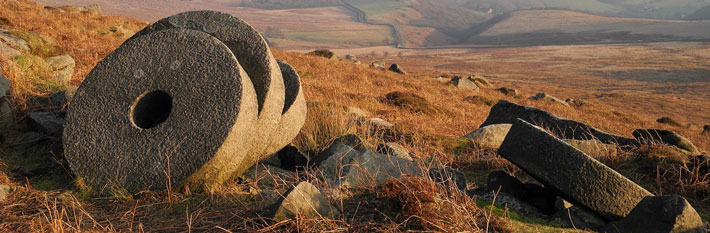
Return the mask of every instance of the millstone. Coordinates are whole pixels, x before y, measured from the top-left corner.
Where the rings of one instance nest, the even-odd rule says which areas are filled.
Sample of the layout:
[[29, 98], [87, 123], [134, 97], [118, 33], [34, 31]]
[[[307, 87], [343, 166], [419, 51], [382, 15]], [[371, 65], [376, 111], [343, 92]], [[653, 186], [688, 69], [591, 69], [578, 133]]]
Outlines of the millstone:
[[297, 135], [305, 122], [307, 113], [306, 101], [302, 90], [299, 75], [290, 65], [282, 61], [277, 60], [278, 64], [279, 64], [285, 86], [285, 100], [282, 112], [281, 120], [276, 129], [276, 133], [272, 134], [272, 139], [271, 144], [267, 151], [260, 159], [262, 159], [279, 151], [291, 142]]
[[63, 135], [65, 156], [76, 175], [85, 179], [90, 185], [100, 188], [126, 188], [130, 193], [148, 189], [158, 190], [188, 185], [192, 188], [208, 188], [212, 185], [223, 182], [235, 171], [245, 169], [254, 164], [246, 152], [250, 144], [258, 110], [257, 97], [251, 81], [230, 49], [218, 39], [204, 32], [183, 29], [165, 29], [132, 39], [111, 53], [94, 68], [79, 87], [68, 109], [67, 121]]
[[254, 138], [249, 154], [255, 154], [254, 158], [264, 158], [280, 149], [273, 149], [273, 141], [282, 140], [283, 135], [276, 135], [277, 139], [271, 137], [279, 125], [284, 107], [285, 92], [284, 87], [284, 80], [281, 76], [281, 72], [278, 64], [271, 53], [268, 46], [263, 38], [254, 28], [242, 20], [228, 14], [212, 11], [190, 11], [167, 17], [158, 21], [135, 34], [130, 40], [158, 31], [174, 28], [182, 28], [202, 31], [208, 33], [223, 42], [231, 50], [250, 78], [256, 92], [258, 104], [258, 119], [255, 125]]
[[593, 210], [608, 220], [617, 220], [628, 215], [631, 211], [644, 197], [654, 195], [612, 169], [546, 132], [540, 128], [520, 119], [516, 119], [498, 151], [502, 156], [534, 177], [548, 188], [553, 190], [565, 199]]

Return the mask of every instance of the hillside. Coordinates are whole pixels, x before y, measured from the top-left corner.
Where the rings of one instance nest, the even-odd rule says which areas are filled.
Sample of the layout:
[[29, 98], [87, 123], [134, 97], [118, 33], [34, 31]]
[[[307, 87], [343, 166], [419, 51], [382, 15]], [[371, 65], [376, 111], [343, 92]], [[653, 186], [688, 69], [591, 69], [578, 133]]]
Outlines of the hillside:
[[[631, 137], [631, 130], [642, 128], [658, 128], [671, 130], [687, 137], [703, 153], [710, 152], [710, 134], [703, 134], [697, 127], [659, 123], [657, 113], [672, 110], [677, 115], [688, 115], [681, 122], [706, 124], [708, 108], [704, 101], [710, 96], [661, 92], [670, 87], [707, 93], [707, 80], [694, 76], [676, 86], [664, 82], [628, 81], [600, 80], [585, 71], [606, 72], [636, 71], [660, 64], [667, 70], [709, 70], [706, 48], [659, 45], [619, 47], [606, 47], [602, 55], [597, 47], [544, 47], [438, 51], [433, 55], [425, 51], [400, 50], [406, 53], [395, 58], [378, 55], [372, 57], [360, 56], [364, 64], [379, 59], [397, 62], [410, 72], [406, 75], [355, 64], [351, 61], [332, 59], [301, 53], [272, 49], [275, 57], [288, 63], [298, 72], [308, 105], [308, 117], [300, 133], [292, 143], [296, 151], [310, 158], [327, 152], [338, 137], [353, 133], [363, 139], [360, 144], [351, 146], [391, 160], [385, 162], [417, 163], [427, 173], [422, 176], [408, 175], [351, 187], [332, 187], [320, 167], [285, 168], [286, 159], [274, 155], [210, 194], [180, 190], [153, 190], [132, 194], [119, 187], [93, 191], [67, 167], [59, 136], [38, 132], [27, 114], [38, 111], [59, 111], [66, 106], [53, 106], [47, 96], [77, 87], [98, 62], [147, 24], [136, 19], [85, 12], [64, 12], [25, 0], [0, 2], [0, 28], [24, 37], [32, 47], [11, 58], [0, 60], [2, 75], [11, 81], [12, 91], [7, 98], [13, 105], [12, 129], [3, 129], [0, 139], [0, 187], [4, 193], [0, 202], [0, 232], [75, 231], [120, 232], [135, 231], [315, 232], [326, 231], [381, 232], [424, 231], [443, 232], [592, 232], [591, 228], [569, 223], [570, 210], [587, 211], [576, 204], [569, 208], [555, 193], [546, 205], [561, 201], [562, 207], [554, 207], [555, 215], [537, 212], [538, 204], [525, 210], [515, 198], [502, 202], [490, 193], [489, 174], [502, 171], [532, 186], [546, 190], [531, 176], [498, 154], [497, 148], [485, 146], [463, 136], [476, 129], [486, 120], [495, 103], [502, 100], [533, 107], [625, 137]], [[710, 219], [710, 177], [705, 176], [710, 158], [687, 154], [672, 146], [646, 145], [630, 149], [606, 143], [603, 151], [590, 155], [656, 195], [678, 194], [687, 199], [706, 221]], [[271, 210], [295, 185], [308, 181], [322, 192], [321, 201], [333, 206], [341, 215], [294, 216], [280, 220], [272, 219]], [[59, 84], [54, 76], [34, 68], [47, 66], [47, 58], [68, 54], [75, 58], [76, 67], [69, 83]], [[450, 83], [452, 75], [469, 75], [472, 67], [493, 85], [476, 91], [457, 87]], [[537, 91], [578, 98], [579, 104], [565, 104], [527, 99]], [[397, 143], [406, 150], [410, 161], [379, 149], [383, 143]], [[455, 178], [438, 178], [430, 172], [439, 169], [458, 171]], [[514, 87], [519, 93], [511, 95], [498, 92], [500, 87]], [[263, 16], [255, 20], [265, 26], [278, 19]], [[637, 108], [624, 107], [630, 103], [644, 104]], [[627, 59], [626, 53], [634, 53], [634, 59]], [[554, 73], [558, 68], [571, 73]], [[381, 120], [391, 124], [373, 125]], [[568, 82], [549, 82], [561, 78]], [[273, 159], [283, 164], [272, 165]]]
[[710, 23], [703, 21], [671, 21], [644, 19], [604, 17], [580, 12], [561, 10], [525, 10], [511, 13], [501, 20], [497, 21], [489, 27], [468, 39], [464, 43], [479, 44], [504, 45], [533, 45], [556, 44], [596, 43], [652, 42], [665, 41], [704, 41], [710, 39]]

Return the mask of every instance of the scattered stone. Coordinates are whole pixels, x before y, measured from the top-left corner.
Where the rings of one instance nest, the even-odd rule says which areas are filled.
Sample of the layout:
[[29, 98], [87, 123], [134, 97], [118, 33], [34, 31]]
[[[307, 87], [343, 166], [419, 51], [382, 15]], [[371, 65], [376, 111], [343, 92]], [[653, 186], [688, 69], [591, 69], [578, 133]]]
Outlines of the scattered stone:
[[492, 85], [485, 77], [477, 75], [472, 75], [467, 78], [472, 81], [476, 84], [476, 85], [480, 87], [484, 87], [491, 88], [492, 86]]
[[557, 98], [552, 96], [545, 93], [539, 93], [534, 96], [529, 97], [530, 100], [543, 101], [558, 103], [565, 106], [569, 106], [568, 103]]
[[635, 139], [625, 138], [610, 134], [580, 122], [564, 119], [539, 109], [531, 107], [518, 105], [514, 103], [504, 100], [500, 100], [497, 104], [492, 107], [488, 117], [480, 127], [484, 127], [488, 125], [497, 124], [510, 124], [517, 122], [517, 118], [533, 124], [550, 130], [555, 135], [564, 139], [590, 140], [595, 139], [607, 144], [618, 144], [623, 146], [630, 145], [636, 146], [638, 143]]
[[684, 125], [674, 119], [673, 119], [669, 117], [663, 117], [656, 120], [658, 123], [670, 125], [676, 127], [684, 127]]
[[370, 64], [370, 68], [373, 68], [381, 70], [385, 70], [385, 65], [386, 65], [384, 61], [378, 60], [379, 61], [374, 61]]
[[569, 144], [577, 149], [594, 158], [614, 156], [618, 154], [618, 146], [613, 144], [604, 144], [599, 141], [595, 140], [583, 140], [567, 139], [562, 140]]
[[575, 206], [571, 206], [556, 212], [552, 217], [553, 220], [558, 223], [569, 228], [582, 229], [593, 230], [597, 230], [603, 228], [607, 223], [602, 217], [582, 207]]
[[380, 118], [371, 118], [367, 121], [372, 125], [373, 129], [375, 132], [385, 130], [393, 129], [395, 126], [395, 125], [391, 123]]
[[451, 79], [451, 83], [455, 86], [462, 89], [468, 89], [476, 91], [479, 91], [479, 87], [472, 81], [466, 78], [458, 77], [460, 76], [455, 76], [455, 77]]
[[352, 150], [367, 150], [367, 149], [363, 141], [359, 136], [353, 134], [349, 134], [337, 138], [333, 140], [330, 144], [328, 148], [317, 155], [309, 161], [309, 166], [318, 166], [324, 161], [334, 155], [348, 153]]
[[492, 125], [489, 125], [475, 130], [464, 136], [466, 138], [470, 139], [477, 145], [484, 148], [494, 149], [498, 149], [503, 142], [506, 136], [512, 125], [510, 124], [496, 124]]
[[427, 113], [431, 111], [429, 107], [428, 101], [419, 95], [411, 92], [398, 92], [394, 92], [388, 93], [385, 97], [387, 103], [415, 113]]
[[71, 80], [76, 65], [75, 61], [71, 56], [67, 55], [58, 56], [52, 57], [45, 59], [49, 66], [52, 72], [54, 79], [60, 84], [67, 86]]
[[616, 220], [625, 217], [641, 199], [652, 194], [615, 171], [541, 129], [522, 120], [517, 120], [513, 125], [500, 148], [498, 153], [538, 180], [548, 188], [553, 190], [566, 200], [586, 207], [598, 213], [608, 220]]
[[349, 54], [346, 54], [345, 57], [345, 59], [350, 60], [357, 60], [357, 57], [353, 55]]
[[272, 217], [276, 221], [280, 221], [295, 217], [314, 218], [320, 217], [333, 219], [338, 217], [340, 214], [336, 208], [332, 206], [326, 197], [313, 185], [307, 182], [300, 182], [300, 183], [288, 191], [284, 195], [284, 199], [278, 202]]
[[392, 64], [388, 69], [388, 70], [399, 74], [406, 75], [407, 73], [403, 70], [401, 66], [397, 64]]
[[377, 147], [377, 153], [393, 156], [394, 156], [405, 159], [413, 162], [413, 158], [409, 155], [409, 151], [401, 145], [397, 143], [391, 142], [386, 142], [388, 143], [379, 144]]
[[501, 93], [505, 94], [503, 95], [514, 97], [518, 95], [519, 94], [517, 90], [512, 88], [502, 87], [495, 90], [499, 91]]
[[495, 102], [494, 101], [482, 96], [478, 95], [473, 95], [475, 96], [469, 96], [464, 98], [463, 101], [475, 104], [491, 106], [493, 106]]
[[279, 161], [279, 165], [282, 169], [290, 171], [295, 171], [307, 167], [308, 163], [308, 157], [292, 145], [288, 145], [281, 149], [276, 155]]
[[710, 125], [704, 125], [703, 130], [703, 132], [701, 134], [703, 135], [710, 134]]
[[337, 60], [337, 58], [335, 55], [335, 53], [327, 49], [321, 49], [317, 50], [307, 53], [307, 55], [311, 55], [323, 57], [332, 60]]
[[4, 201], [8, 197], [11, 192], [11, 187], [5, 184], [0, 184], [0, 202]]
[[367, 119], [369, 117], [369, 113], [357, 107], [351, 106], [346, 106], [345, 110], [347, 115], [353, 119], [354, 120], [359, 121]]
[[[23, 39], [19, 37], [9, 33], [9, 31], [4, 30], [0, 30], [0, 44], [4, 44], [10, 48], [11, 48], [22, 51], [30, 51], [30, 48], [27, 42]], [[5, 49], [1, 50], [0, 51], [1, 52], [7, 53], [12, 51], [7, 51]], [[18, 50], [16, 56], [20, 54]], [[3, 47], [1, 46], [0, 46], [1, 49]]]
[[697, 155], [701, 153], [700, 152], [695, 145], [686, 138], [682, 136], [671, 131], [658, 129], [637, 129], [632, 133], [634, 137], [640, 142], [644, 144], [662, 144], [671, 145], [687, 151], [693, 155]]
[[66, 111], [56, 111], [54, 112], [34, 112], [28, 113], [26, 118], [29, 129], [35, 131], [42, 132], [54, 136], [58, 136], [62, 135], [63, 130], [66, 117]]
[[116, 25], [118, 26], [113, 26], [109, 28], [109, 32], [110, 30], [115, 35], [122, 38], [129, 38], [136, 32], [126, 28], [122, 25]]
[[452, 185], [455, 185], [457, 189], [461, 191], [466, 191], [467, 183], [465, 175], [461, 172], [451, 168], [445, 167], [447, 168], [434, 168], [430, 169], [428, 173], [430, 178], [436, 183], [448, 187]]
[[379, 154], [365, 150], [357, 150], [349, 146], [337, 144], [328, 150], [335, 152], [320, 164], [320, 168], [323, 172], [328, 183], [334, 186], [344, 186], [355, 187], [380, 184], [391, 178], [396, 179], [406, 174], [421, 176], [424, 172], [411, 161], [399, 157]]
[[693, 232], [702, 233], [706, 232], [703, 226], [703, 221], [693, 207], [682, 197], [677, 195], [671, 196], [649, 196], [640, 201], [627, 217], [618, 221], [610, 223], [603, 229], [607, 232], [614, 233], [633, 232], [656, 233], [678, 232], [689, 233]]
[[568, 104], [568, 105], [573, 107], [578, 108], [588, 104], [588, 102], [583, 100], [577, 100], [570, 98], [569, 98], [564, 101]]

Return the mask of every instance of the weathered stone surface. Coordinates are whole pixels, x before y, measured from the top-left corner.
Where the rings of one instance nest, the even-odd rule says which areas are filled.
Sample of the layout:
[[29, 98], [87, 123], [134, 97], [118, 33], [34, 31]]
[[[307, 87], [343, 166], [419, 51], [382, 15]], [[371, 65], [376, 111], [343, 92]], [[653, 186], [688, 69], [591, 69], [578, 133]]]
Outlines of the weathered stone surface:
[[478, 75], [472, 75], [467, 78], [472, 81], [479, 87], [485, 87], [489, 88], [493, 86], [492, 85], [485, 77]]
[[405, 75], [407, 74], [400, 65], [396, 64], [392, 64], [388, 69], [388, 70], [396, 73]]
[[496, 90], [507, 96], [509, 96], [513, 97], [518, 95], [519, 94], [517, 90], [512, 88], [502, 87], [497, 89]]
[[4, 30], [0, 30], [0, 44], [5, 44], [11, 48], [12, 48], [23, 51], [30, 51], [30, 49], [27, 42], [23, 39], [17, 36], [10, 34], [8, 31]]
[[320, 168], [323, 172], [329, 184], [336, 186], [347, 186], [354, 187], [384, 183], [389, 178], [398, 178], [404, 174], [420, 175], [424, 174], [412, 161], [393, 156], [379, 154], [365, 150], [356, 150], [349, 146], [339, 144], [335, 144], [329, 149], [333, 154], [320, 164]]
[[516, 120], [498, 151], [498, 153], [534, 177], [548, 188], [553, 190], [566, 200], [589, 208], [610, 220], [615, 220], [625, 217], [641, 199], [652, 194], [615, 171], [541, 129], [522, 120]]
[[593, 230], [597, 230], [603, 228], [607, 223], [602, 217], [584, 208], [575, 206], [571, 206], [555, 213], [552, 217], [554, 221], [570, 228], [581, 229]]
[[488, 117], [480, 127], [483, 127], [494, 124], [512, 124], [519, 118], [525, 121], [544, 128], [550, 129], [552, 133], [564, 139], [590, 140], [595, 139], [607, 144], [632, 145], [638, 145], [637, 141], [633, 139], [616, 136], [605, 132], [580, 122], [564, 119], [539, 109], [531, 107], [518, 105], [514, 103], [504, 100], [500, 100], [497, 104], [492, 107]]
[[[281, 118], [283, 120], [279, 122], [273, 134], [271, 134], [271, 141], [269, 147], [266, 151], [266, 154], [270, 155], [278, 151], [288, 144], [297, 136], [305, 122], [307, 114], [307, 109], [305, 97], [302, 90], [299, 75], [291, 66], [284, 62], [277, 60], [282, 74], [285, 91], [285, 101], [283, 107]], [[262, 159], [266, 156], [261, 156], [260, 159]]]
[[178, 14], [160, 20], [138, 32], [127, 41], [149, 34], [166, 29], [179, 28], [202, 31], [211, 35], [226, 45], [234, 55], [252, 83], [256, 92], [258, 107], [258, 119], [254, 128], [254, 137], [251, 144], [248, 154], [256, 154], [255, 158], [260, 159], [267, 157], [280, 149], [272, 150], [271, 143], [273, 134], [279, 125], [284, 107], [285, 93], [284, 80], [278, 64], [271, 53], [267, 44], [258, 32], [252, 26], [240, 19], [228, 14], [212, 11], [192, 11]]
[[667, 233], [671, 232], [676, 233], [705, 233], [702, 220], [693, 207], [682, 197], [677, 195], [671, 196], [650, 196], [643, 199], [631, 212], [626, 218], [611, 223], [604, 228], [604, 231], [612, 233]]
[[386, 65], [384, 61], [378, 60], [379, 61], [374, 61], [370, 64], [370, 68], [373, 68], [381, 70], [385, 70], [385, 65]]
[[148, 189], [163, 190], [168, 186], [176, 188], [186, 185], [193, 189], [207, 190], [252, 166], [256, 161], [252, 154], [247, 154], [257, 116], [258, 102], [250, 80], [229, 48], [215, 37], [203, 32], [184, 29], [165, 29], [136, 38], [126, 42], [98, 64], [84, 80], [75, 95], [69, 108], [63, 136], [66, 159], [76, 175], [85, 179], [88, 184], [101, 188], [114, 185], [126, 188], [130, 193]]
[[382, 143], [377, 146], [377, 153], [394, 156], [413, 161], [412, 157], [409, 155], [409, 151], [401, 145], [397, 143], [392, 142], [388, 142], [386, 143]]
[[[337, 154], [348, 153], [353, 148], [356, 150], [367, 150], [363, 141], [359, 136], [353, 134], [349, 134], [336, 138], [330, 143], [328, 148], [317, 155], [309, 161], [309, 166], [319, 166], [322, 162], [326, 160], [332, 156]], [[345, 146], [351, 148], [351, 149], [346, 148], [341, 146]]]
[[366, 121], [365, 123], [369, 125], [369, 134], [372, 135], [392, 135], [396, 133], [395, 126], [394, 124], [387, 121], [383, 119], [375, 117], [376, 118], [371, 118]]
[[447, 187], [453, 185], [460, 191], [466, 191], [467, 183], [465, 175], [459, 171], [447, 167], [445, 168], [434, 168], [430, 169], [428, 173], [430, 178], [437, 184], [441, 184]]
[[466, 78], [458, 77], [460, 76], [455, 76], [455, 77], [451, 79], [451, 83], [455, 86], [462, 89], [468, 89], [476, 91], [480, 90], [479, 89], [479, 87], [472, 81]]
[[475, 130], [464, 136], [466, 138], [470, 139], [477, 145], [481, 147], [493, 149], [498, 149], [503, 142], [512, 124], [495, 124], [493, 125], [489, 125]]
[[549, 102], [556, 103], [566, 106], [569, 106], [568, 103], [557, 98], [552, 96], [545, 93], [538, 93], [534, 96], [529, 97], [530, 100], [543, 101]]
[[11, 187], [5, 184], [0, 184], [0, 202], [6, 200], [10, 193], [11, 193]]
[[686, 138], [678, 134], [671, 131], [658, 129], [637, 129], [632, 133], [635, 138], [642, 143], [647, 144], [665, 144], [675, 146], [681, 149], [685, 150], [689, 152], [693, 155], [697, 155], [701, 153], [700, 152], [695, 145]]
[[51, 70], [54, 78], [57, 82], [63, 85], [68, 85], [74, 72], [74, 69], [76, 65], [75, 60], [71, 56], [67, 55], [58, 56], [52, 57], [45, 59]]
[[618, 154], [618, 146], [611, 144], [605, 144], [600, 142], [596, 140], [583, 140], [567, 139], [562, 140], [569, 144], [577, 149], [594, 158], [606, 157], [610, 156], [614, 156]]
[[333, 219], [340, 215], [339, 211], [333, 206], [329, 202], [325, 196], [313, 185], [307, 182], [301, 182], [284, 194], [285, 198], [278, 202], [272, 216], [275, 221], [280, 221], [298, 216], [306, 218], [313, 218], [320, 217]]
[[53, 112], [34, 112], [28, 113], [26, 119], [29, 129], [36, 131], [45, 133], [51, 135], [58, 136], [62, 135], [62, 132], [64, 127], [66, 115], [66, 111], [57, 111]]

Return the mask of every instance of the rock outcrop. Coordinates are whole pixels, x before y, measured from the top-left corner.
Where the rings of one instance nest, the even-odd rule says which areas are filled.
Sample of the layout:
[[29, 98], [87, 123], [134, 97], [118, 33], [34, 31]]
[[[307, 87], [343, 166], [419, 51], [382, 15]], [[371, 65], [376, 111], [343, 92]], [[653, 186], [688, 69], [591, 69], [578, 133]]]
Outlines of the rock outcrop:
[[700, 152], [695, 145], [686, 138], [682, 136], [671, 131], [658, 129], [638, 129], [633, 132], [633, 136], [642, 143], [647, 144], [662, 144], [671, 145], [679, 148], [686, 151], [692, 155], [696, 155], [700, 154]]
[[396, 73], [400, 74], [405, 75], [407, 74], [400, 65], [396, 64], [392, 64], [388, 69], [388, 70], [393, 72]]
[[462, 89], [468, 89], [476, 91], [479, 91], [479, 87], [472, 81], [466, 78], [455, 76], [455, 77], [451, 79], [451, 83], [455, 86]]
[[666, 233], [670, 232], [679, 233], [706, 233], [703, 225], [703, 221], [693, 207], [681, 196], [674, 195], [672, 196], [650, 196], [643, 199], [631, 212], [626, 218], [611, 223], [604, 228], [604, 231], [611, 233]]

